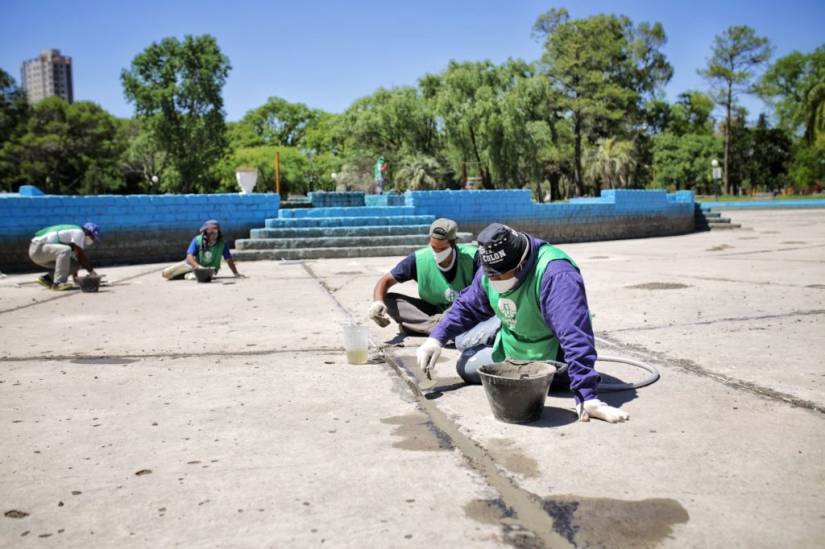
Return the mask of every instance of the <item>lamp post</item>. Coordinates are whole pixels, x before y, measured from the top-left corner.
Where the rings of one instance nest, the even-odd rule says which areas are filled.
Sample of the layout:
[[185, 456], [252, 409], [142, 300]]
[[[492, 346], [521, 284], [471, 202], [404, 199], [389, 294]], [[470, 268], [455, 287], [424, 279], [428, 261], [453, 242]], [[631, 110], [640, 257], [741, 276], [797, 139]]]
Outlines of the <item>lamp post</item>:
[[153, 175], [151, 178], [152, 186], [152, 192], [153, 194], [159, 191], [157, 186], [159, 179], [157, 175]]
[[712, 170], [712, 178], [714, 182], [714, 194], [716, 195], [716, 199], [718, 202], [720, 189], [719, 182], [721, 178], [722, 174], [722, 170], [717, 159], [713, 159], [711, 162]]

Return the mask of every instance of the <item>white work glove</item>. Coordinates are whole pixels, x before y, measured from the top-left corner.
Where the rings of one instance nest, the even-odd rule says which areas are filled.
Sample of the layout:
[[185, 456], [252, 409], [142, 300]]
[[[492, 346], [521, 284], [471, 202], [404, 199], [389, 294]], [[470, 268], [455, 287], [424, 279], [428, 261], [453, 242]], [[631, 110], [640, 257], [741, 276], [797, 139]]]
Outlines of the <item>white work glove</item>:
[[426, 373], [428, 379], [432, 379], [430, 371], [435, 365], [437, 360], [441, 353], [442, 345], [439, 341], [430, 337], [417, 350], [417, 366]]
[[586, 422], [593, 418], [600, 419], [610, 423], [616, 423], [623, 422], [629, 419], [629, 414], [620, 409], [608, 405], [598, 399], [591, 399], [577, 405], [577, 409], [580, 421]]
[[374, 301], [370, 307], [368, 315], [375, 323], [381, 327], [385, 327], [389, 325], [391, 321], [386, 317], [387, 307], [383, 301]]

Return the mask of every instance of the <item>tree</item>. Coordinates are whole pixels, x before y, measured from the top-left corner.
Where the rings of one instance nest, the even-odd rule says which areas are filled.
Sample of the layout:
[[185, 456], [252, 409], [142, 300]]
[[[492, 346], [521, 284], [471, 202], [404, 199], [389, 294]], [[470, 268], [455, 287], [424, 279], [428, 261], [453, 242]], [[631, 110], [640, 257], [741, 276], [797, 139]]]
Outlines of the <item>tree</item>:
[[708, 61], [707, 67], [698, 72], [710, 82], [714, 92], [716, 102], [725, 109], [724, 158], [724, 183], [726, 192], [733, 193], [737, 190], [731, 185], [730, 172], [730, 161], [732, 134], [731, 130], [733, 122], [732, 115], [739, 94], [752, 92], [751, 83], [756, 69], [770, 58], [772, 49], [767, 38], [757, 36], [754, 30], [747, 26], [732, 26], [714, 38], [711, 57]]
[[307, 129], [320, 115], [320, 111], [311, 109], [302, 103], [291, 103], [281, 98], [271, 96], [264, 105], [246, 113], [238, 125], [245, 125], [259, 141], [261, 145], [301, 146]]
[[666, 132], [654, 137], [652, 142], [653, 154], [653, 184], [657, 187], [671, 187], [677, 189], [694, 189], [699, 192], [711, 189], [712, 179], [711, 162], [719, 156], [722, 150], [722, 144], [716, 136], [709, 134], [699, 134], [691, 133], [682, 135]]
[[85, 194], [113, 192], [123, 187], [120, 165], [120, 157], [125, 147], [115, 118], [94, 103], [82, 101], [69, 104], [58, 97], [48, 97], [34, 106], [29, 117], [18, 130], [15, 136], [4, 144], [0, 154], [0, 171], [15, 174], [8, 183], [15, 185], [30, 183], [40, 186], [45, 192], [55, 194]]
[[636, 166], [634, 146], [632, 142], [613, 138], [605, 138], [599, 140], [589, 159], [589, 163], [587, 171], [592, 180], [600, 183], [596, 188], [605, 188], [628, 187], [631, 183], [631, 178]]
[[435, 158], [426, 155], [418, 154], [402, 158], [398, 168], [395, 174], [394, 180], [396, 184], [396, 190], [400, 191], [405, 190], [417, 190], [430, 188], [434, 188], [440, 181], [443, 170], [439, 163]]
[[749, 164], [748, 178], [753, 188], [761, 187], [769, 191], [777, 191], [783, 187], [783, 181], [791, 158], [792, 142], [787, 132], [779, 128], [769, 128], [766, 115], [760, 114], [756, 127], [751, 130], [751, 156]]
[[437, 148], [437, 137], [435, 117], [429, 105], [415, 87], [399, 87], [391, 89], [380, 88], [373, 94], [356, 100], [342, 115], [340, 122], [345, 131], [345, 145], [352, 151], [361, 151], [367, 156], [377, 156], [382, 154], [392, 163], [396, 157], [416, 152], [433, 156]]
[[714, 104], [713, 98], [699, 91], [688, 91], [680, 94], [670, 110], [670, 118], [667, 125], [667, 130], [677, 135], [695, 134], [710, 135], [713, 131], [714, 125], [712, 115]]
[[[133, 192], [150, 193], [172, 190], [179, 179], [176, 174], [170, 171], [169, 155], [158, 148], [157, 144], [140, 120], [133, 119], [124, 122], [121, 129], [123, 139], [127, 144], [122, 160], [122, 168], [127, 188]], [[157, 184], [153, 178], [158, 178]]]
[[223, 156], [226, 145], [226, 132], [221, 92], [231, 66], [227, 57], [222, 54], [215, 39], [210, 35], [187, 36], [181, 41], [170, 37], [149, 46], [133, 60], [130, 69], [121, 72], [126, 98], [135, 105], [137, 116], [145, 125], [157, 147], [168, 154], [171, 166], [179, 177], [172, 190], [186, 192], [211, 190], [215, 179], [212, 173], [213, 166]]
[[544, 39], [544, 50], [541, 60], [545, 73], [560, 97], [560, 104], [569, 117], [573, 128], [573, 179], [580, 195], [586, 193], [582, 167], [583, 150], [586, 145], [595, 143], [596, 139], [629, 132], [644, 121], [644, 106], [672, 76], [672, 68], [660, 50], [667, 39], [661, 25], [643, 23], [635, 27], [626, 16], [598, 15], [583, 19], [571, 20], [566, 9], [553, 9], [538, 18], [533, 28], [534, 36]]
[[18, 125], [26, 119], [29, 113], [29, 108], [25, 93], [8, 73], [0, 69], [0, 146], [9, 139]]
[[802, 134], [808, 145], [812, 145], [818, 136], [825, 134], [825, 44], [808, 54], [803, 54], [796, 51], [779, 59], [766, 70], [757, 87], [760, 97], [773, 105], [781, 127], [795, 134]]

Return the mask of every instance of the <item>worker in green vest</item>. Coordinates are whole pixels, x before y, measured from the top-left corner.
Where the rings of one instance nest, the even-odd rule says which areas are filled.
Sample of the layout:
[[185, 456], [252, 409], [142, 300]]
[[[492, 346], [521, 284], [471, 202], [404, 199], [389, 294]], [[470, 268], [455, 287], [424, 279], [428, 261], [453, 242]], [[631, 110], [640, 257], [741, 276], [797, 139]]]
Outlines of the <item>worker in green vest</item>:
[[442, 348], [449, 340], [485, 319], [497, 317], [502, 325], [491, 346], [482, 345], [464, 350], [456, 366], [458, 374], [468, 383], [480, 383], [479, 367], [509, 359], [521, 361], [557, 360], [568, 364], [569, 387], [575, 398], [580, 419], [586, 421], [593, 417], [613, 423], [628, 420], [629, 414], [598, 399], [600, 376], [594, 367], [597, 355], [583, 279], [575, 262], [563, 251], [540, 239], [515, 230], [505, 225], [494, 223], [484, 229], [477, 238], [483, 270], [478, 273], [473, 282], [457, 299], [427, 340], [417, 351], [418, 366], [428, 373], [433, 368]]
[[54, 271], [39, 277], [37, 282], [47, 288], [60, 291], [74, 289], [75, 285], [68, 281], [70, 274], [75, 280], [80, 266], [86, 269], [91, 276], [96, 276], [93, 266], [85, 254], [85, 249], [100, 240], [101, 230], [97, 224], [89, 222], [82, 226], [69, 224], [56, 225], [44, 228], [37, 232], [30, 242], [29, 257], [36, 264]]
[[[397, 322], [402, 329], [409, 333], [428, 335], [461, 291], [471, 283], [479, 267], [477, 246], [457, 242], [458, 225], [451, 219], [442, 218], [434, 221], [429, 228], [429, 245], [410, 254], [379, 279], [373, 290], [373, 303], [369, 310], [369, 315], [379, 326], [386, 327], [390, 322], [388, 316]], [[387, 291], [391, 286], [414, 279], [418, 287], [419, 298]]]
[[221, 265], [221, 261], [225, 259], [235, 277], [245, 278], [237, 270], [228, 246], [224, 240], [220, 225], [217, 220], [208, 220], [201, 227], [198, 235], [193, 238], [187, 250], [185, 260], [170, 266], [163, 270], [161, 274], [167, 281], [183, 277], [189, 279], [195, 279], [194, 269], [204, 267], [212, 268], [217, 273]]

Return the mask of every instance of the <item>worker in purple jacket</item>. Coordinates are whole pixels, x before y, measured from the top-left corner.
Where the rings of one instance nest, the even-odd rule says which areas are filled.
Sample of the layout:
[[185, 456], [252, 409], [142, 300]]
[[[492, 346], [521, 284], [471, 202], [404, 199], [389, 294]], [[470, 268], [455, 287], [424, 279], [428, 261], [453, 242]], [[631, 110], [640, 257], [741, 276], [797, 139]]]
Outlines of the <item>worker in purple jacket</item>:
[[597, 392], [600, 376], [593, 367], [597, 357], [583, 279], [574, 261], [561, 250], [539, 239], [495, 222], [485, 228], [477, 237], [482, 266], [469, 287], [461, 293], [417, 353], [418, 366], [427, 372], [433, 367], [445, 343], [478, 323], [495, 315], [502, 323], [492, 347], [466, 349], [457, 363], [458, 374], [468, 383], [481, 383], [477, 369], [483, 365], [510, 359], [528, 361], [559, 360], [567, 364], [571, 390], [574, 394], [580, 419], [587, 422], [591, 417], [614, 423], [628, 420], [628, 414], [599, 400]]

